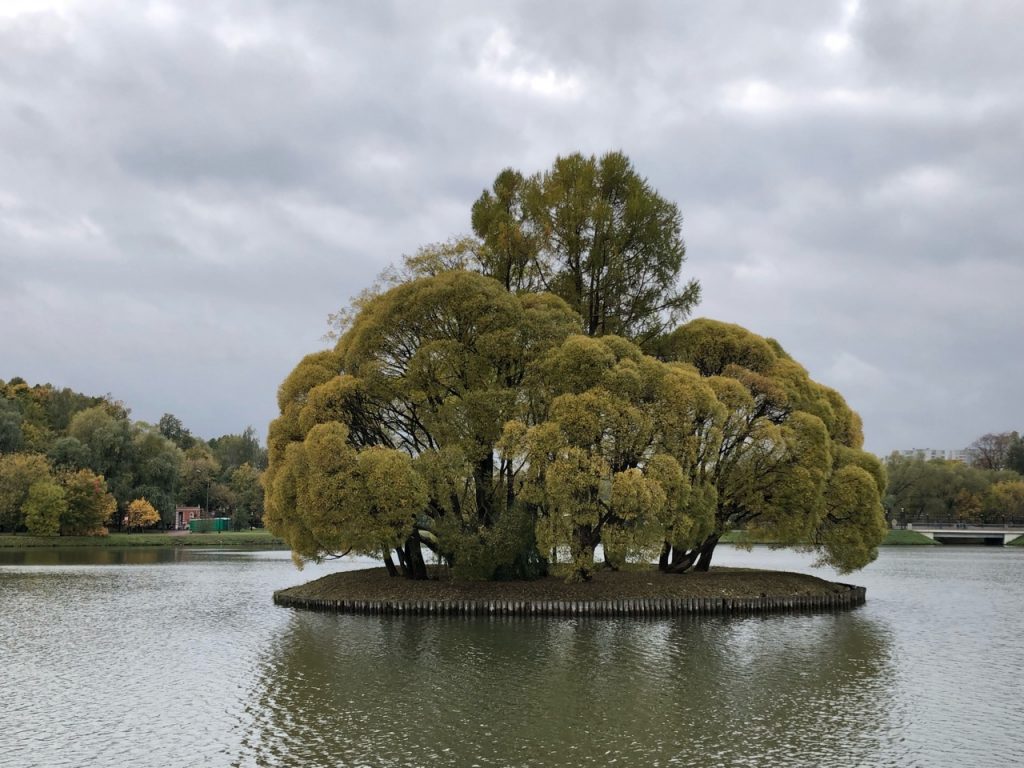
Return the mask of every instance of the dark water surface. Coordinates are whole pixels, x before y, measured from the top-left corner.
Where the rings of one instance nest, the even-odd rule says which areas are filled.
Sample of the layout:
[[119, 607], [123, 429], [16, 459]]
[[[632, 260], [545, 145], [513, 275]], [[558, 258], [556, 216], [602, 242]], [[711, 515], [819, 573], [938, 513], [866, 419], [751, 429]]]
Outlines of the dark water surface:
[[[0, 766], [539, 766], [543, 765], [702, 766], [1009, 766], [1022, 764], [1024, 639], [1024, 551], [1010, 548], [888, 548], [871, 567], [846, 579], [868, 587], [868, 605], [852, 612], [820, 615], [645, 621], [356, 617], [311, 614], [273, 606], [270, 592], [336, 570], [369, 564], [342, 561], [297, 573], [286, 553], [195, 550], [0, 550]], [[716, 563], [813, 572], [809, 557], [789, 552], [721, 550]]]

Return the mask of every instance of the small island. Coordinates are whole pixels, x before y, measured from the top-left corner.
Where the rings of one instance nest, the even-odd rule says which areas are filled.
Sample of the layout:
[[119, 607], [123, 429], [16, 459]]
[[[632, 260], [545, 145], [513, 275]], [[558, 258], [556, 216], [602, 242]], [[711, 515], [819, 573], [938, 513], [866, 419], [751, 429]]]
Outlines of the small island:
[[661, 573], [648, 567], [627, 567], [618, 571], [598, 570], [588, 582], [572, 582], [555, 573], [538, 580], [508, 582], [392, 579], [383, 567], [333, 573], [308, 583], [275, 592], [274, 600], [278, 605], [337, 613], [384, 615], [459, 616], [582, 616], [599, 618], [722, 615], [844, 609], [864, 604], [865, 589], [798, 573], [726, 568], [717, 568], [680, 577]]
[[[864, 590], [797, 575], [710, 569], [721, 539], [741, 530], [754, 539], [814, 550], [822, 563], [846, 574], [873, 561], [887, 530], [882, 503], [886, 474], [879, 459], [864, 450], [861, 421], [839, 392], [815, 380], [778, 342], [731, 323], [701, 317], [684, 322], [699, 299], [699, 285], [681, 274], [685, 251], [678, 207], [659, 195], [620, 152], [597, 157], [573, 153], [533, 176], [504, 169], [471, 208], [474, 236], [425, 247], [390, 271], [336, 316], [336, 346], [304, 356], [278, 389], [279, 416], [269, 426], [264, 522], [301, 560], [360, 553], [382, 561], [384, 569], [344, 573], [274, 595], [279, 604], [365, 613], [471, 613], [646, 615], [846, 606], [864, 601]], [[430, 572], [431, 559], [443, 569], [442, 579]]]

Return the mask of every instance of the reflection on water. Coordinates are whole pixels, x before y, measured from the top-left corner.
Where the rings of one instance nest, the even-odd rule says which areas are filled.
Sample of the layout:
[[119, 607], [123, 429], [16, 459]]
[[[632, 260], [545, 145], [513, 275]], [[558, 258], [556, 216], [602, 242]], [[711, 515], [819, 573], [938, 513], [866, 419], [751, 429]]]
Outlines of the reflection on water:
[[0, 549], [0, 565], [42, 566], [95, 565], [152, 565], [162, 563], [174, 563], [187, 561], [195, 555], [179, 548], [161, 547], [68, 547], [60, 548]]
[[261, 667], [240, 765], [510, 765], [604, 765], [615, 760], [626, 765], [692, 765], [695, 757], [707, 765], [823, 765], [843, 754], [853, 766], [886, 762], [878, 730], [894, 707], [888, 686], [892, 661], [886, 634], [870, 621], [853, 614], [639, 623], [501, 620], [427, 620], [295, 613], [287, 629], [268, 651]]
[[616, 759], [626, 765], [692, 765], [696, 755], [707, 765], [824, 764], [843, 754], [853, 764], [879, 764], [886, 760], [877, 730], [894, 705], [887, 687], [891, 661], [886, 634], [871, 621], [853, 615], [634, 622], [366, 618], [296, 613], [263, 662], [240, 764], [277, 765], [377, 764], [382, 765], [604, 765]]
[[[957, 551], [890, 550], [853, 580], [868, 587], [868, 605], [852, 612], [820, 615], [635, 621], [364, 617], [312, 614], [273, 606], [270, 592], [354, 564], [340, 561], [297, 573], [285, 552], [149, 549], [0, 551], [0, 766], [260, 766], [567, 765], [1013, 765], [1021, 726], [1017, 674], [1022, 665], [1024, 551], [963, 548]], [[806, 556], [758, 549], [747, 554], [727, 549], [715, 557], [723, 564], [809, 570]]]

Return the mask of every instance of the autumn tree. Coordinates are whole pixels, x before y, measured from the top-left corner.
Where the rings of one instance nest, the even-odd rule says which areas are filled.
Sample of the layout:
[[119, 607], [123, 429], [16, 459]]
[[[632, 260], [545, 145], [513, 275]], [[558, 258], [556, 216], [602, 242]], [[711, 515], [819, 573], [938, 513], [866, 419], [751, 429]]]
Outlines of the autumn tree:
[[58, 484], [51, 480], [42, 480], [31, 484], [23, 508], [25, 525], [29, 534], [37, 536], [57, 536], [60, 531], [60, 518], [66, 512], [67, 504], [64, 489]]
[[209, 446], [198, 440], [185, 452], [179, 467], [177, 486], [177, 501], [188, 505], [209, 507], [210, 489], [219, 479], [222, 469]]
[[125, 523], [129, 530], [134, 529], [150, 527], [160, 521], [160, 513], [145, 499], [135, 499], [128, 504], [125, 517]]
[[695, 488], [687, 472], [696, 446], [698, 425], [725, 414], [711, 390], [690, 370], [664, 363], [643, 354], [636, 345], [613, 335], [594, 339], [574, 335], [540, 359], [527, 380], [534, 424], [514, 420], [505, 425], [502, 449], [515, 474], [521, 502], [532, 513], [542, 551], [553, 560], [566, 550], [572, 563], [571, 579], [590, 579], [596, 548], [603, 544], [606, 565], [616, 569], [628, 558], [647, 560], [657, 556], [667, 536], [678, 542], [694, 543], [713, 530], [712, 505], [703, 488]]
[[1019, 522], [1024, 521], [1024, 480], [1007, 480], [991, 484], [984, 497], [982, 504], [984, 515], [983, 521], [992, 523], [1010, 521]]
[[0, 454], [0, 530], [15, 531], [25, 524], [25, 512], [23, 507], [28, 497], [30, 489], [35, 483], [52, 481], [50, 466], [44, 456], [36, 454]]
[[551, 170], [529, 176], [507, 168], [472, 206], [472, 225], [478, 239], [464, 238], [421, 249], [331, 317], [335, 348], [306, 356], [278, 389], [280, 415], [270, 426], [266, 483], [266, 525], [290, 544], [297, 559], [355, 552], [382, 556], [390, 573], [425, 578], [424, 546], [461, 577], [520, 578], [545, 573], [549, 562], [568, 554], [571, 578], [588, 579], [599, 546], [613, 569], [626, 560], [658, 557], [663, 571], [707, 570], [720, 537], [736, 528], [818, 551], [822, 561], [846, 571], [870, 562], [885, 531], [880, 498], [886, 478], [880, 463], [862, 450], [860, 420], [836, 391], [815, 382], [777, 343], [733, 325], [700, 319], [666, 333], [690, 313], [700, 294], [696, 281], [680, 282], [685, 255], [679, 209], [654, 191], [623, 154], [611, 152], [599, 158], [576, 154], [557, 158]]
[[[82, 469], [101, 479], [122, 509], [133, 499], [146, 498], [160, 513], [165, 523], [171, 523], [176, 503], [202, 504], [225, 514], [235, 514], [236, 496], [230, 482], [233, 471], [246, 462], [258, 470], [266, 465], [266, 453], [251, 426], [240, 434], [224, 435], [207, 442], [193, 435], [173, 414], [165, 414], [155, 426], [129, 419], [129, 409], [108, 397], [92, 397], [48, 384], [30, 385], [18, 376], [6, 382], [0, 380], [0, 455], [37, 456], [30, 461], [47, 463], [62, 487]], [[24, 517], [19, 507], [0, 503], [0, 507], [9, 507], [7, 514], [0, 510], [0, 529], [24, 527]], [[61, 530], [84, 530], [88, 525], [64, 521], [62, 517]], [[23, 504], [29, 483], [19, 482], [18, 504]], [[250, 505], [248, 515], [258, 521], [261, 512]], [[120, 528], [124, 515], [118, 515], [114, 523]], [[73, 503], [66, 514], [74, 518]], [[102, 520], [94, 529], [103, 530]]]
[[116, 511], [117, 505], [113, 496], [108, 492], [105, 479], [89, 470], [83, 469], [65, 475], [61, 481], [65, 492], [66, 508], [60, 519], [60, 535], [82, 536], [102, 533], [106, 524], [110, 521]]

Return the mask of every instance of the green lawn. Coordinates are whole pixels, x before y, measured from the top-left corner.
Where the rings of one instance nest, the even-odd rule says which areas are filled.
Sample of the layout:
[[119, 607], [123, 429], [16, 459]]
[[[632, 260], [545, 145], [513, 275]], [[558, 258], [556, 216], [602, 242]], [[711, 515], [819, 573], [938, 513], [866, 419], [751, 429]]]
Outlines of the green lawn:
[[173, 547], [196, 546], [259, 546], [275, 548], [286, 548], [283, 541], [273, 536], [265, 530], [260, 529], [251, 531], [206, 533], [190, 533], [182, 535], [172, 535], [166, 532], [140, 533], [112, 533], [104, 537], [35, 537], [23, 534], [0, 534], [0, 548], [59, 547], [98, 547], [154, 546]]
[[881, 545], [941, 545], [940, 543], [930, 538], [919, 532], [911, 530], [897, 530], [889, 530], [886, 537], [883, 541]]
[[1007, 546], [1024, 546], [1024, 535], [1022, 535], [1012, 540], [1005, 545]]

